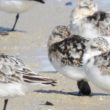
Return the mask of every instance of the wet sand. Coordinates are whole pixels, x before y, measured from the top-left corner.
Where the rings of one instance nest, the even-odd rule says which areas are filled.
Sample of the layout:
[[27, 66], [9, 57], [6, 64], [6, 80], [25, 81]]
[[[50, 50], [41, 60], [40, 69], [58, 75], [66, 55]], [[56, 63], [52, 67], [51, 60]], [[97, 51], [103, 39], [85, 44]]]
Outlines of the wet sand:
[[[18, 30], [15, 32], [9, 32], [8, 35], [4, 35], [4, 33], [0, 33], [0, 52], [6, 54], [18, 56], [20, 58], [35, 71], [38, 72], [38, 71], [53, 70], [52, 66], [49, 64], [47, 56], [47, 49], [46, 47], [48, 38], [51, 31], [55, 26], [61, 24], [65, 25], [69, 24], [69, 20], [70, 12], [72, 7], [65, 7], [61, 5], [47, 5], [49, 4], [44, 5], [36, 4], [36, 6], [28, 12], [21, 14], [21, 16], [18, 23], [16, 29]], [[7, 110], [98, 110], [96, 109], [103, 110], [108, 110], [110, 107], [110, 95], [102, 91], [91, 84], [92, 91], [93, 91], [93, 97], [77, 96], [78, 90], [76, 84], [76, 82], [58, 73], [52, 72], [40, 72], [40, 74], [56, 79], [58, 82], [57, 86], [53, 87], [49, 87], [49, 86], [44, 87], [36, 86], [35, 91], [35, 92], [26, 95], [26, 96], [14, 98], [10, 99], [9, 103], [7, 107]], [[6, 13], [0, 12], [0, 31], [10, 29], [13, 24], [15, 16], [15, 15], [8, 14]], [[54, 106], [44, 105], [47, 101], [52, 103], [53, 105]], [[2, 110], [3, 104], [3, 99], [1, 99], [0, 102], [1, 107], [0, 105], [1, 110]]]

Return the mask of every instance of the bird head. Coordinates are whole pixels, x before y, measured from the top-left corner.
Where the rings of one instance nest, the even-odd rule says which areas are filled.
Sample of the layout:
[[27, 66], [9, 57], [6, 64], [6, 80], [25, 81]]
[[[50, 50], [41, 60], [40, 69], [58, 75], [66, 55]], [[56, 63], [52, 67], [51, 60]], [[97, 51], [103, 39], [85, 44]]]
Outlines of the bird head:
[[68, 27], [67, 26], [59, 25], [60, 26], [56, 26], [53, 30], [52, 33], [49, 38], [48, 42], [48, 46], [50, 46], [55, 43], [59, 42], [65, 39], [66, 38], [70, 37], [71, 33]]

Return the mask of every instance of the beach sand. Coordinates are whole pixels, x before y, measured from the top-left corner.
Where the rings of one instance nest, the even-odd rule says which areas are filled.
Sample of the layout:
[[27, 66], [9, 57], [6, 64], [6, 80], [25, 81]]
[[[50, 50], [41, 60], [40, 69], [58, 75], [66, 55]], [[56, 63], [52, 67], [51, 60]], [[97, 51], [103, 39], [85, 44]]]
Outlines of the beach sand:
[[[9, 99], [9, 104], [8, 102], [7, 110], [108, 110], [110, 106], [110, 94], [108, 94], [100, 90], [91, 84], [90, 85], [92, 89], [93, 93], [91, 97], [85, 96], [77, 96], [78, 90], [76, 84], [76, 82], [65, 77], [58, 73], [53, 74], [49, 73], [40, 73], [43, 74], [45, 76], [50, 76], [48, 77], [55, 78], [57, 81], [57, 86], [52, 86], [54, 87], [48, 86], [36, 86], [36, 88], [34, 92], [26, 95], [26, 96], [14, 98]], [[3, 102], [2, 98], [0, 101], [1, 109], [2, 110]], [[54, 105], [45, 105], [47, 101]]]
[[[53, 78], [57, 80], [57, 86], [53, 87], [47, 86], [37, 86], [37, 84], [34, 92], [22, 97], [11, 98], [7, 107], [7, 110], [99, 110], [108, 110], [110, 106], [110, 95], [102, 91], [91, 84], [90, 83], [93, 92], [93, 96], [89, 97], [85, 96], [77, 96], [78, 90], [76, 84], [76, 82], [66, 77], [65, 77], [59, 73], [55, 73], [55, 72], [50, 64], [48, 60], [47, 53], [47, 49], [46, 47], [48, 38], [53, 28], [57, 25], [68, 25], [69, 23], [69, 18], [72, 7], [65, 6], [60, 4], [55, 5], [52, 1], [51, 3], [47, 3], [46, 5], [36, 4], [32, 9], [25, 13], [21, 14], [21, 16], [18, 22], [16, 29], [18, 31], [5, 33], [7, 35], [4, 35], [3, 31], [7, 31], [6, 30], [11, 28], [13, 24], [15, 16], [14, 14], [9, 14], [2, 12], [0, 12], [0, 43], [0, 52], [6, 54], [18, 56], [20, 58], [36, 72], [43, 71], [48, 71], [46, 72], [40, 72], [40, 74]], [[2, 110], [3, 104], [3, 99], [0, 99], [0, 109]], [[52, 103], [53, 105], [54, 106], [44, 105], [47, 101]], [[52, 71], [54, 72], [49, 72]]]

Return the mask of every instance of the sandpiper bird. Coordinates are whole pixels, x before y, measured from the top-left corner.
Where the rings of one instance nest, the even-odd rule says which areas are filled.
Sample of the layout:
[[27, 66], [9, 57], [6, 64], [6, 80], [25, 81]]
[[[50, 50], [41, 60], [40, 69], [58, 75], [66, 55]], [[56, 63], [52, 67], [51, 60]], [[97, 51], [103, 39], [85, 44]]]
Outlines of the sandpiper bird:
[[[88, 83], [88, 79], [85, 73], [85, 71], [83, 67], [83, 64], [85, 64], [87, 60], [86, 58], [90, 57], [89, 56], [93, 57], [91, 56], [97, 55], [108, 50], [109, 44], [106, 40], [106, 39], [98, 37], [90, 40], [85, 39], [85, 38], [78, 35], [71, 35], [71, 34], [67, 26], [57, 26], [53, 31], [48, 41], [48, 53], [49, 59], [52, 64], [55, 68], [55, 69], [66, 76], [67, 76], [77, 81], [77, 83], [79, 90], [79, 95], [91, 95], [91, 91], [90, 87]], [[96, 48], [98, 52], [94, 51], [94, 48]], [[91, 52], [92, 54], [89, 53]]]
[[34, 88], [37, 84], [46, 85], [50, 85], [54, 86], [56, 82], [55, 80], [44, 77], [41, 76], [32, 71], [23, 63], [20, 59], [13, 56], [6, 55], [2, 54], [0, 54], [0, 97], [3, 98], [1, 97], [5, 98], [4, 102], [4, 106], [3, 110], [6, 110], [6, 107], [8, 102], [8, 98], [19, 96], [25, 95], [26, 93], [31, 91], [32, 92], [33, 90], [33, 86]]
[[96, 35], [96, 30], [95, 28], [94, 30], [93, 25], [84, 20], [85, 18], [92, 15], [96, 12], [97, 12], [98, 8], [97, 10], [97, 5], [95, 4], [93, 0], [78, 0], [78, 6], [74, 9], [72, 10], [70, 18], [70, 28], [71, 32], [75, 33], [73, 34], [84, 36], [88, 38], [95, 37], [97, 36], [95, 35], [94, 37], [94, 35], [95, 33]]
[[79, 0], [79, 6], [75, 9], [72, 11], [71, 16], [70, 25], [70, 29], [74, 32], [76, 32], [76, 34], [84, 36], [87, 38], [90, 38], [98, 36], [102, 37], [109, 36], [110, 36], [110, 13], [99, 10], [98, 9], [96, 5], [93, 0]]
[[35, 4], [35, 1], [37, 2], [44, 3], [46, 3], [42, 0], [0, 0], [0, 10], [3, 11], [10, 13], [16, 13], [17, 14], [16, 17], [15, 22], [11, 30], [12, 31], [14, 31], [16, 25], [19, 18], [19, 14], [25, 11], [26, 11]]

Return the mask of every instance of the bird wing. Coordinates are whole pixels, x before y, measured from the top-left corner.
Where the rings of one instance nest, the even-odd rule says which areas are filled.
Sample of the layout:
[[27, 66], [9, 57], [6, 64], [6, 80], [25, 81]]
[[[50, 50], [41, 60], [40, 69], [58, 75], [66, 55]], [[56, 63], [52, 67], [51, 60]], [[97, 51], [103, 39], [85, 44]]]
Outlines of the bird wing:
[[50, 85], [54, 86], [56, 82], [55, 80], [45, 77], [43, 77], [30, 70], [27, 66], [25, 66], [23, 62], [21, 62], [23, 61], [13, 56], [4, 55], [0, 55], [0, 82], [3, 83], [9, 83], [16, 82], [20, 83], [18, 82], [34, 83], [40, 83], [46, 85]]
[[22, 75], [23, 74], [20, 75], [20, 73], [23, 73], [18, 71], [22, 71], [25, 66], [23, 62], [21, 61], [23, 60], [21, 60], [16, 57], [2, 54], [0, 56], [0, 82], [5, 82], [3, 83], [14, 81], [19, 81], [22, 79], [20, 78]]
[[90, 59], [90, 60], [94, 59], [94, 65], [98, 67], [100, 70], [101, 72], [102, 70], [102, 74], [105, 75], [110, 75], [110, 52], [105, 52], [107, 53], [103, 53]]
[[96, 12], [92, 15], [87, 17], [86, 20], [90, 23], [94, 24], [99, 33], [103, 34], [102, 35], [106, 36], [110, 35], [110, 13], [105, 12], [101, 11], [98, 11]]
[[55, 43], [49, 47], [49, 53], [50, 61], [53, 60], [52, 58], [54, 57], [54, 61], [55, 60], [61, 64], [62, 65], [67, 65], [76, 66], [80, 66], [82, 62], [82, 58], [85, 50], [85, 43], [87, 40], [79, 36], [75, 35], [74, 35], [70, 37], [63, 40], [63, 41], [56, 43]]

